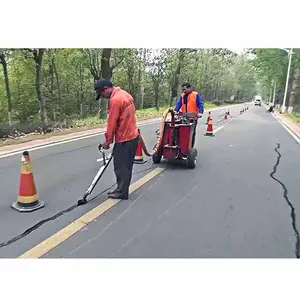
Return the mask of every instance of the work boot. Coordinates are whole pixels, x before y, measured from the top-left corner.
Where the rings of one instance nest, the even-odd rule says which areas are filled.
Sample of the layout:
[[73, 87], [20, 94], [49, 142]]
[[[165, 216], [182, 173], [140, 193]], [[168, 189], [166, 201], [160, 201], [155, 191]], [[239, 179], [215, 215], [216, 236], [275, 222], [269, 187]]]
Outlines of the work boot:
[[120, 193], [120, 191], [117, 187], [115, 190], [111, 191], [108, 192], [108, 196], [109, 195], [117, 193]]
[[128, 200], [128, 196], [123, 195], [119, 193], [112, 193], [114, 194], [109, 194], [109, 198], [112, 199], [113, 199]]

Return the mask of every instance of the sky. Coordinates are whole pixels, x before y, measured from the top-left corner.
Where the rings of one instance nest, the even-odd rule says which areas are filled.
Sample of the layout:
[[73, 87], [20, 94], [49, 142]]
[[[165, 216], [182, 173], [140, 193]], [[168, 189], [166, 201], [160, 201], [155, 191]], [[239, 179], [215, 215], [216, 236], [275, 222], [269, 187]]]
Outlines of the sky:
[[245, 48], [227, 48], [230, 50], [239, 54], [241, 54]]

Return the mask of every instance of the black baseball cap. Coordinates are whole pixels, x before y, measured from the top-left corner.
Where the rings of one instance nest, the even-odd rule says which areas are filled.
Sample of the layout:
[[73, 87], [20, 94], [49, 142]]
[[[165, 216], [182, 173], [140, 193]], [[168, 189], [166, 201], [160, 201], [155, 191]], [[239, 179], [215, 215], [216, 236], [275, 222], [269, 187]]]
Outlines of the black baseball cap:
[[94, 88], [96, 92], [96, 100], [99, 100], [101, 96], [100, 93], [107, 87], [113, 87], [113, 86], [112, 82], [104, 79], [99, 79], [101, 80], [97, 80], [94, 85]]
[[187, 82], [185, 83], [184, 83], [180, 86], [183, 88], [191, 88], [191, 84]]

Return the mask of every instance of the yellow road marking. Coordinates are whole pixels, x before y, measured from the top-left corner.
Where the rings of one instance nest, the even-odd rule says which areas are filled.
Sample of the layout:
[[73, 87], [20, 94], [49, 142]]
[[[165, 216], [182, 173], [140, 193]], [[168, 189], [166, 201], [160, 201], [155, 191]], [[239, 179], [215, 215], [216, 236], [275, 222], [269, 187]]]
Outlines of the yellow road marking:
[[[107, 200], [87, 213], [70, 224], [58, 232], [18, 257], [19, 258], [39, 258], [47, 253], [53, 249], [66, 240], [81, 229], [90, 223], [95, 219], [107, 211], [121, 201], [116, 199], [107, 199]], [[165, 169], [161, 168], [156, 168], [129, 186], [129, 194], [130, 194], [137, 190], [153, 178], [161, 173]]]

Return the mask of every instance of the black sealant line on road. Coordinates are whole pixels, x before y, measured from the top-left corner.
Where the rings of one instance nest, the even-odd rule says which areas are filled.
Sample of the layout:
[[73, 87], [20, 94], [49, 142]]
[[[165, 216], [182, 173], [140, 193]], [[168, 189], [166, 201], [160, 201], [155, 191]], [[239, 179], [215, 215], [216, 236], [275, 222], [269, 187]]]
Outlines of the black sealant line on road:
[[284, 183], [283, 183], [278, 179], [273, 176], [276, 172], [282, 156], [280, 152], [277, 150], [280, 148], [280, 144], [278, 142], [277, 145], [275, 149], [274, 148], [275, 151], [278, 155], [276, 163], [273, 168], [273, 170], [270, 174], [270, 177], [281, 185], [283, 189], [283, 196], [291, 210], [290, 216], [291, 216], [292, 221], [292, 225], [296, 239], [295, 250], [295, 255], [298, 260], [300, 257], [300, 243], [299, 232], [296, 226], [296, 216], [295, 209], [293, 205], [290, 201], [288, 197], [288, 191]]
[[[11, 244], [23, 238], [28, 235], [32, 232], [40, 227], [44, 224], [50, 221], [54, 220], [67, 213], [82, 205], [79, 204], [80, 199], [77, 204], [75, 204], [66, 209], [59, 212], [51, 217], [45, 219], [40, 221], [33, 226], [24, 231], [23, 233], [5, 242], [0, 243], [0, 248], [2, 248]], [[95, 196], [87, 202], [90, 202], [102, 195], [116, 185], [116, 183], [114, 183], [114, 184]], [[76, 151], [79, 149], [77, 147], [77, 149], [66, 151], [58, 152], [60, 153], [51, 154], [49, 155], [53, 155]], [[144, 172], [153, 168], [147, 168], [147, 169], [137, 172], [133, 173], [133, 175]], [[82, 149], [91, 147], [94, 145], [89, 145], [79, 148]], [[224, 120], [222, 119], [215, 123], [216, 124], [222, 123]], [[232, 116], [232, 118], [236, 118], [238, 116]], [[299, 250], [299, 246], [298, 244], [298, 248]], [[299, 238], [299, 233], [298, 236]]]
[[[32, 232], [40, 227], [44, 224], [50, 221], [54, 220], [67, 213], [73, 210], [79, 206], [83, 206], [77, 203], [73, 205], [66, 209], [65, 209], [50, 217], [42, 220], [37, 223], [33, 226], [24, 231], [23, 233], [5, 242], [0, 243], [0, 248], [2, 248], [11, 244], [23, 238], [28, 235]], [[102, 195], [116, 185], [116, 181], [115, 183], [92, 198], [88, 201], [86, 202], [88, 203], [94, 200], [98, 197]], [[137, 172], [132, 173], [132, 175], [133, 175], [145, 172], [154, 168], [151, 167]]]

